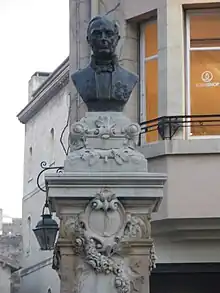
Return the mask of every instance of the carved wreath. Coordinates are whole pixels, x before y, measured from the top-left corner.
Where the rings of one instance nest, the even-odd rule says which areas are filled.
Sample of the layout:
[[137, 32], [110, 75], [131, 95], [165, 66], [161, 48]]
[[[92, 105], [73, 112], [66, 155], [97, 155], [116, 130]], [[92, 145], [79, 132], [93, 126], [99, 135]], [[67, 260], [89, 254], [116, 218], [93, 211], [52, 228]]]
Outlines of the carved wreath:
[[[82, 256], [87, 264], [97, 273], [112, 274], [116, 277], [114, 283], [118, 293], [130, 293], [135, 285], [137, 283], [143, 282], [143, 276], [137, 273], [131, 278], [128, 274], [123, 263], [115, 260], [113, 256], [117, 253], [120, 247], [120, 243], [125, 240], [132, 238], [140, 239], [141, 238], [150, 238], [150, 232], [149, 225], [147, 225], [149, 219], [148, 216], [133, 216], [129, 214], [126, 214], [121, 202], [117, 199], [116, 195], [106, 188], [104, 188], [90, 201], [83, 213], [72, 218], [72, 220], [69, 218], [65, 224], [66, 233], [70, 236], [72, 235], [76, 252]], [[102, 212], [107, 215], [116, 212], [120, 213], [122, 222], [116, 232], [112, 235], [105, 235], [97, 234], [88, 224], [91, 212], [92, 214], [98, 212]], [[154, 262], [150, 262], [152, 267]]]

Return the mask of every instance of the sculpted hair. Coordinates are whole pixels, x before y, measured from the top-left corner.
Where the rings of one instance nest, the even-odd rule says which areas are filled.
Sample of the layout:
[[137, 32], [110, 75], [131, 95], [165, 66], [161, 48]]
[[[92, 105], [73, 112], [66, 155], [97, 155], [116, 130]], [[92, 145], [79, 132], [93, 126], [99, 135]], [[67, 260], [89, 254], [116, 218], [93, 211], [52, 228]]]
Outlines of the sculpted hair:
[[87, 38], [90, 34], [91, 28], [94, 22], [95, 23], [97, 21], [103, 21], [105, 23], [109, 23], [113, 24], [115, 34], [118, 35], [119, 35], [119, 26], [117, 22], [113, 20], [113, 21], [109, 19], [105, 16], [96, 16], [90, 20], [87, 30]]

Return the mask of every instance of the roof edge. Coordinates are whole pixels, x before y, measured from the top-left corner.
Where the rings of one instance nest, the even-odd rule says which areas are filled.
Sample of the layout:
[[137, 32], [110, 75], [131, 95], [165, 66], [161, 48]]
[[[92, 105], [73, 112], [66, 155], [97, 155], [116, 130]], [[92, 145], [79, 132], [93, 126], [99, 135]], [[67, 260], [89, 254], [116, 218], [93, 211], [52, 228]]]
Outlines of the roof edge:
[[51, 99], [55, 96], [57, 92], [59, 92], [62, 88], [68, 84], [69, 80], [69, 57], [67, 57], [48, 77], [36, 91], [32, 94], [32, 98], [29, 102], [17, 115], [17, 117], [21, 123], [25, 124], [26, 123]]
[[21, 268], [16, 262], [9, 258], [4, 256], [0, 255], [0, 263], [9, 267], [14, 270], [17, 270]]

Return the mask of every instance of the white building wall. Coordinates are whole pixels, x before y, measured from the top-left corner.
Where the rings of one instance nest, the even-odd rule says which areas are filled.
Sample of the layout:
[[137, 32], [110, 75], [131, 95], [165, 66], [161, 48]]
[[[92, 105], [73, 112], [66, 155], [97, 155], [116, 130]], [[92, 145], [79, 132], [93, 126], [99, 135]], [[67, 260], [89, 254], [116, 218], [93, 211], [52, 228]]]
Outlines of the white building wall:
[[5, 266], [4, 267], [1, 263], [0, 266], [0, 293], [10, 293], [10, 282], [11, 270], [7, 265]]
[[[22, 279], [22, 292], [33, 292], [33, 282], [36, 282], [36, 293], [40, 293], [42, 288], [49, 287], [53, 285], [55, 289], [59, 291], [59, 280], [56, 272], [51, 269], [51, 264], [44, 265], [45, 259], [52, 257], [52, 252], [42, 252], [32, 230], [40, 219], [45, 199], [46, 194], [37, 188], [37, 176], [41, 170], [40, 163], [45, 160], [51, 166], [63, 165], [65, 154], [60, 143], [60, 136], [67, 122], [69, 105], [69, 96], [68, 87], [64, 87], [61, 91], [54, 96], [40, 111], [29, 120], [25, 126], [25, 143], [24, 166], [24, 191], [22, 213], [23, 253], [22, 266], [24, 271], [30, 267], [34, 266]], [[63, 138], [65, 145], [67, 148], [68, 126]], [[41, 185], [44, 181], [44, 174], [41, 179]], [[42, 279], [44, 279], [45, 286], [42, 286]], [[42, 278], [46, 275], [48, 278]], [[44, 270], [41, 269], [43, 265]], [[51, 292], [57, 292], [53, 290]], [[47, 292], [47, 290], [42, 292]]]
[[3, 223], [3, 211], [4, 210], [0, 209], [0, 236], [2, 234], [2, 230], [3, 226], [2, 227]]
[[54, 270], [51, 269], [51, 260], [46, 260], [33, 266], [22, 271], [21, 275], [20, 284], [20, 292], [18, 293], [47, 293], [50, 288], [52, 293], [60, 293], [60, 282], [59, 278], [57, 274]]

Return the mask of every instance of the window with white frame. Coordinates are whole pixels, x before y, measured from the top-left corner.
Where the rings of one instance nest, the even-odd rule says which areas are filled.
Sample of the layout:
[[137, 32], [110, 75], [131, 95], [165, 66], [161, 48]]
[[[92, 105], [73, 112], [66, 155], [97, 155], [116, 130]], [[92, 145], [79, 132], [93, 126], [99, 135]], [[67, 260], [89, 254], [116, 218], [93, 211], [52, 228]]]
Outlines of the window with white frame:
[[[141, 111], [142, 121], [148, 121], [154, 119], [158, 117], [158, 55], [157, 20], [155, 19], [147, 22], [142, 25], [141, 30], [141, 50], [140, 54], [141, 70]], [[148, 143], [158, 140], [158, 134], [156, 130], [151, 132], [147, 132], [146, 136], [146, 140]]]
[[[191, 11], [187, 11], [186, 18], [187, 56], [187, 109], [188, 115], [211, 115], [220, 114], [220, 10], [216, 9], [214, 10]], [[220, 123], [216, 121], [212, 124], [195, 122], [189, 131], [189, 135], [193, 137], [200, 137], [215, 136], [220, 135]], [[216, 117], [211, 119], [220, 119]], [[192, 118], [190, 119], [194, 120], [197, 118]]]

